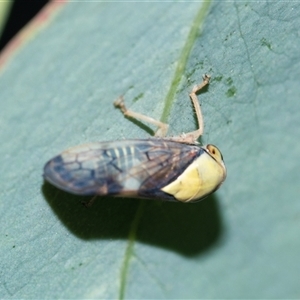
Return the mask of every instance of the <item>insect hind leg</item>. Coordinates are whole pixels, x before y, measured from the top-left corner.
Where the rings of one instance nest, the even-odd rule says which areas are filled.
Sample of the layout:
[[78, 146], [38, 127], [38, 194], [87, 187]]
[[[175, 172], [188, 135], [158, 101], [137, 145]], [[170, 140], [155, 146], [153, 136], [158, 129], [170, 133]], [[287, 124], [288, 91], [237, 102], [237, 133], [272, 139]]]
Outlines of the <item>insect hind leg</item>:
[[156, 137], [165, 137], [167, 134], [168, 128], [168, 124], [162, 122], [154, 119], [145, 115], [129, 110], [126, 108], [123, 95], [121, 96], [113, 102], [115, 107], [120, 109], [124, 116], [140, 120], [149, 123], [158, 127], [158, 129], [155, 134]]
[[86, 200], [81, 201], [81, 203], [84, 207], [88, 208], [92, 206], [95, 201], [95, 199], [100, 195], [96, 195], [94, 196], [90, 199], [85, 201]]

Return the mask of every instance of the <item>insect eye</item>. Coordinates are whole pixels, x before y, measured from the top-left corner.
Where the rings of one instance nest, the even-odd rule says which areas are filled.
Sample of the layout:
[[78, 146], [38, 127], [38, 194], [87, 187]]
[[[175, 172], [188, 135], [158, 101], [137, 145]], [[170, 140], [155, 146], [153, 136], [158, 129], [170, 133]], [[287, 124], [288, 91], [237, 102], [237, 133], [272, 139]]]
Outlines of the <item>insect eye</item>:
[[217, 162], [221, 162], [223, 161], [223, 157], [220, 151], [216, 146], [210, 144], [206, 146], [206, 148], [208, 152]]

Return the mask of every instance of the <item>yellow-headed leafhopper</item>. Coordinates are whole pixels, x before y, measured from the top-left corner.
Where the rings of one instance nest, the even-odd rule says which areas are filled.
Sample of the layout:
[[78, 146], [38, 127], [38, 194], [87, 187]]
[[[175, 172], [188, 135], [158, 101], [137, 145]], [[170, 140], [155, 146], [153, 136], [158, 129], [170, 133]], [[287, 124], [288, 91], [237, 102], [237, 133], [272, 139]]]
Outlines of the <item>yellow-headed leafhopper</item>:
[[159, 129], [154, 138], [92, 143], [71, 148], [63, 152], [49, 161], [44, 168], [44, 178], [53, 185], [65, 191], [79, 195], [97, 195], [101, 196], [108, 195], [112, 196], [157, 199], [168, 201], [177, 201], [189, 203], [199, 201], [219, 188], [226, 177], [226, 169], [221, 152], [214, 145], [199, 146], [197, 140], [202, 135], [204, 124], [201, 110], [196, 93], [209, 83], [210, 77], [205, 75], [201, 84], [195, 86], [189, 96], [193, 102], [199, 126], [198, 130], [175, 137], [165, 137], [169, 125], [132, 111], [126, 108], [122, 97], [118, 98], [114, 103], [116, 107], [120, 108], [125, 116], [145, 121], [157, 125]]

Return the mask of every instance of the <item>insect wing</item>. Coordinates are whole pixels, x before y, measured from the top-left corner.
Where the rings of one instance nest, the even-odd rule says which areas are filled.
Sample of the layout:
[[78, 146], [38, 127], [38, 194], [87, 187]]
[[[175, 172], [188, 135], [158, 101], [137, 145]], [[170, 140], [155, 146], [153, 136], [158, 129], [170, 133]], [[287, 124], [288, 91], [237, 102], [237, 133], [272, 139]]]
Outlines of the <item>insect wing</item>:
[[172, 196], [168, 195], [160, 190], [164, 186], [171, 182], [180, 175], [195, 158], [201, 155], [202, 148], [178, 143], [161, 139], [150, 139], [148, 140], [131, 140], [103, 143], [94, 143], [75, 147], [65, 151], [48, 162], [44, 169], [44, 178], [55, 186], [63, 190], [80, 195], [110, 195], [137, 196], [149, 198], [165, 198], [165, 200], [175, 200]]

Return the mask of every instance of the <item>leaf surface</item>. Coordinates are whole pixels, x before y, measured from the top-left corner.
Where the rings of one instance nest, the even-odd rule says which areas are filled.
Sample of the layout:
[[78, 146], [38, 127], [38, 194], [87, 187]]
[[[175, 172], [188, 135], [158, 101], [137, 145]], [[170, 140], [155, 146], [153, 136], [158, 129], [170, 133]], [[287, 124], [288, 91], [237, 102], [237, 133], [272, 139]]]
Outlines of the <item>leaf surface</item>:
[[[194, 3], [114, 3], [102, 2], [68, 3], [39, 31], [34, 34], [2, 67], [0, 86], [1, 189], [0, 193], [1, 259], [1, 274], [0, 293], [3, 298], [140, 298], [299, 298], [299, 204], [300, 180], [299, 170], [300, 52], [300, 5], [295, 2], [236, 2]], [[45, 162], [66, 148], [86, 142], [133, 138], [149, 138], [150, 128], [123, 118], [119, 111], [114, 109], [112, 101], [123, 94], [129, 108], [169, 123], [171, 136], [194, 130], [196, 123], [188, 95], [193, 85], [199, 83], [204, 72], [213, 76], [209, 89], [199, 95], [205, 119], [205, 131], [201, 142], [216, 144], [222, 151], [228, 171], [227, 181], [214, 195], [197, 204], [165, 203], [132, 199], [97, 198], [93, 206], [87, 210], [79, 203], [86, 198], [69, 195], [43, 182], [42, 172]]]

